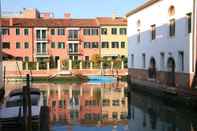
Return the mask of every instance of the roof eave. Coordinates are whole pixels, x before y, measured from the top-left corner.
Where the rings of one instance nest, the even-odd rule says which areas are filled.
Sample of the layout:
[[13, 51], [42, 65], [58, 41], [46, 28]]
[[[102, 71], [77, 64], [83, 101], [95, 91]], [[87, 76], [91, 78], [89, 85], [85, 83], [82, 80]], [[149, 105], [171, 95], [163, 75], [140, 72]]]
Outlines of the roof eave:
[[143, 9], [148, 7], [154, 4], [159, 1], [162, 1], [160, 0], [150, 0], [148, 1], [134, 9], [130, 11], [126, 14], [126, 17], [128, 17], [142, 10]]

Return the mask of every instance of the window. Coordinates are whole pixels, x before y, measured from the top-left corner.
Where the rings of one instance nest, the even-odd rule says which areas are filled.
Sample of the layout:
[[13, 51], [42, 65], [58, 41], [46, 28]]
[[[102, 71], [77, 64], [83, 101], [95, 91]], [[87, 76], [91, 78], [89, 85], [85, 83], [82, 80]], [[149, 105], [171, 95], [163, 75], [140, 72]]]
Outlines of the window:
[[92, 35], [98, 35], [98, 29], [92, 29]]
[[120, 101], [118, 100], [112, 100], [112, 105], [115, 106], [120, 106]]
[[86, 35], [90, 35], [90, 29], [88, 28], [84, 29], [83, 30], [83, 34]]
[[108, 99], [103, 99], [103, 106], [110, 106], [110, 100]]
[[27, 56], [25, 56], [24, 59], [25, 62], [28, 62], [29, 61], [29, 57]]
[[83, 34], [86, 35], [98, 35], [98, 29], [96, 28], [86, 28], [84, 29], [83, 30]]
[[51, 48], [55, 48], [55, 42], [51, 42]]
[[112, 46], [110, 47], [115, 48], [119, 48], [119, 42], [112, 42]]
[[115, 120], [119, 119], [118, 118], [118, 113], [117, 112], [113, 112], [112, 114], [112, 118]]
[[58, 35], [65, 35], [65, 33], [64, 28], [58, 28]]
[[30, 29], [26, 28], [24, 30], [24, 35], [28, 35], [29, 34], [29, 30]]
[[184, 52], [183, 51], [179, 51], [178, 53], [178, 57], [179, 65], [178, 63], [179, 67], [179, 70], [183, 72], [184, 70]]
[[141, 34], [140, 29], [136, 30], [138, 31], [137, 38], [137, 42], [140, 43], [141, 39]]
[[89, 61], [89, 56], [85, 56], [85, 61]]
[[16, 42], [16, 49], [19, 49], [20, 47], [20, 42]]
[[134, 67], [134, 54], [131, 54], [131, 67]]
[[51, 35], [55, 35], [55, 29], [51, 29]]
[[187, 27], [188, 33], [191, 33], [192, 25], [192, 15], [193, 14], [189, 13], [187, 15]]
[[121, 48], [125, 48], [125, 42], [121, 42]]
[[46, 30], [36, 30], [36, 37], [38, 41], [42, 40], [46, 40], [46, 36], [47, 38], [46, 34], [47, 36], [46, 32], [47, 34]]
[[58, 42], [58, 48], [63, 49], [65, 48], [65, 43], [63, 42]]
[[2, 44], [2, 48], [5, 49], [9, 49], [10, 47], [10, 43], [8, 42], [3, 42]]
[[151, 25], [151, 40], [155, 40], [156, 38], [156, 25]]
[[5, 29], [1, 29], [1, 34], [4, 35], [9, 35], [9, 29], [5, 28], [7, 29], [3, 28]]
[[127, 29], [125, 28], [120, 28], [120, 35], [126, 35], [127, 33]]
[[98, 48], [98, 42], [92, 42], [92, 48]]
[[164, 70], [165, 66], [165, 55], [162, 51], [162, 53], [160, 53], [160, 66], [161, 70]]
[[144, 52], [142, 55], [142, 68], [146, 68], [146, 56]]
[[20, 35], [20, 29], [18, 28], [16, 28], [16, 35]]
[[171, 19], [170, 21], [170, 25], [169, 28], [170, 32], [169, 33], [170, 37], [175, 36], [175, 28], [176, 24], [175, 23], [175, 19]]
[[84, 42], [84, 48], [91, 48], [91, 46], [90, 42]]
[[102, 42], [102, 48], [109, 48], [109, 43], [107, 42]]
[[101, 28], [101, 34], [103, 35], [107, 35], [107, 28]]
[[24, 48], [29, 48], [29, 43], [27, 42], [24, 43]]
[[114, 35], [118, 34], [117, 33], [117, 28], [112, 28], [111, 30], [111, 34]]
[[68, 31], [69, 35], [68, 33], [68, 39], [71, 40], [78, 40], [79, 39], [78, 36], [78, 32], [80, 31], [76, 30], [70, 30]]

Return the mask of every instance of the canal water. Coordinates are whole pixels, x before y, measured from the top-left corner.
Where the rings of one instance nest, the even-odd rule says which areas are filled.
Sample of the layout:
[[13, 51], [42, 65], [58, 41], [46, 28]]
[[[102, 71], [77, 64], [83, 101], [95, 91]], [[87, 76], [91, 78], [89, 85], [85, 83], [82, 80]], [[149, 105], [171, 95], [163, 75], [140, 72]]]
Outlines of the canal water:
[[[50, 111], [50, 130], [53, 131], [197, 131], [197, 112], [189, 110], [189, 107], [178, 107], [170, 105], [166, 102], [154, 97], [147, 94], [131, 90], [132, 91], [128, 92], [128, 85], [124, 82], [100, 83], [86, 83], [76, 84], [63, 84], [41, 83], [33, 83], [32, 87], [41, 89], [47, 99], [47, 103], [49, 107]], [[8, 83], [6, 87], [6, 95], [13, 89], [22, 87], [24, 83]], [[131, 89], [133, 87], [129, 87]]]

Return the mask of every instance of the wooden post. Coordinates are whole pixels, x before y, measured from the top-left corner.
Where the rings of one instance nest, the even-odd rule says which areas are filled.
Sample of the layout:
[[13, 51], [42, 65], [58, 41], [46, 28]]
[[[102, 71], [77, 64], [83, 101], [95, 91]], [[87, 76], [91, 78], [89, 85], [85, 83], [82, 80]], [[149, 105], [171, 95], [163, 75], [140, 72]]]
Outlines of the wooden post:
[[42, 108], [41, 106], [40, 119], [40, 131], [49, 131], [49, 108], [47, 106], [43, 106]]
[[26, 82], [27, 86], [26, 85], [27, 91], [27, 103], [28, 105], [27, 104], [28, 108], [28, 131], [32, 131], [32, 106], [31, 97], [30, 82], [30, 76], [31, 75], [27, 74], [27, 78]]
[[26, 91], [27, 93], [26, 88], [27, 90], [26, 86], [23, 86], [23, 127], [24, 131], [28, 131], [27, 120], [27, 96]]

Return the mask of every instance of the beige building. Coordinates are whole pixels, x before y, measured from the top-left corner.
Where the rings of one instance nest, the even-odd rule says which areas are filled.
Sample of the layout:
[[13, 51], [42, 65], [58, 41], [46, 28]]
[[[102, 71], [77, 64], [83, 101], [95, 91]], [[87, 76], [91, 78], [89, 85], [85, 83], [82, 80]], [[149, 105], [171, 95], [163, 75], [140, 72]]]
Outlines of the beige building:
[[127, 57], [127, 53], [128, 53], [127, 49], [128, 45], [127, 38], [127, 20], [123, 18], [115, 17], [98, 17], [97, 20], [99, 23], [101, 31], [101, 53], [100, 51], [101, 57], [119, 57], [117, 56], [124, 57], [122, 56]]

